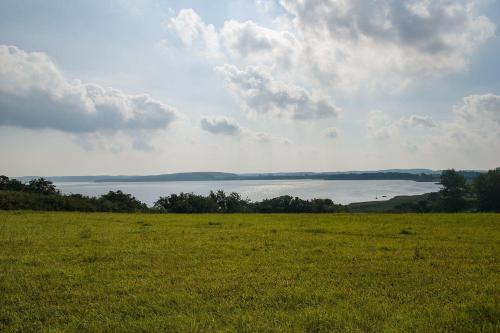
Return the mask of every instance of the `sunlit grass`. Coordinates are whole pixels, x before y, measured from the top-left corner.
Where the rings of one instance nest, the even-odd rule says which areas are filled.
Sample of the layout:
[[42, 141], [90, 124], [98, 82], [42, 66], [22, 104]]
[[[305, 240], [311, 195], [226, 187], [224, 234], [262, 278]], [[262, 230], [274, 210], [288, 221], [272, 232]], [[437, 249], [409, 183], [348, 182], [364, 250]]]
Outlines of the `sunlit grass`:
[[204, 332], [208, 331], [247, 332], [291, 331], [302, 332], [354, 331], [359, 332], [499, 332], [500, 325], [500, 215], [488, 214], [430, 215], [168, 215], [56, 213], [0, 212], [0, 331], [57, 331]]

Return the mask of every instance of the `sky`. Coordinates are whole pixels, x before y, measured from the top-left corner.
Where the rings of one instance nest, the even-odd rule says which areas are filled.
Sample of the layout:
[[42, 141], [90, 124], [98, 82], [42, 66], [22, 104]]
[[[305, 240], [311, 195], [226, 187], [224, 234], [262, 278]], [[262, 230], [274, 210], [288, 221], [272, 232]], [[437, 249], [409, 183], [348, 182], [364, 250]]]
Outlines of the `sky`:
[[497, 27], [500, 22], [500, 2], [492, 0], [233, 0], [229, 1], [119, 0], [1, 0], [0, 6], [0, 174], [11, 176], [34, 175], [136, 175], [200, 171], [263, 172], [377, 170], [393, 168], [486, 169], [500, 166], [500, 41]]

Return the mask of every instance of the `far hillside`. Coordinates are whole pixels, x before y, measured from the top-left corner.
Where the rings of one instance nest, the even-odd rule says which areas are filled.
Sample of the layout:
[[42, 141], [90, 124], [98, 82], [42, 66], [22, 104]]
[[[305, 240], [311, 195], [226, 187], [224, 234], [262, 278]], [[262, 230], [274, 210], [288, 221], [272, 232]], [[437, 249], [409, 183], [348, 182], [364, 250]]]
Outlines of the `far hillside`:
[[[322, 172], [318, 173], [310, 172], [282, 173], [252, 173], [242, 174], [218, 172], [200, 172], [178, 173], [140, 176], [108, 176], [104, 175], [100, 176], [60, 176], [46, 177], [46, 179], [55, 182], [159, 182], [182, 181], [224, 181], [247, 180], [356, 180], [407, 180], [423, 182], [439, 182], [441, 171], [435, 171], [428, 169], [389, 169], [391, 170], [371, 171]], [[472, 171], [465, 170], [457, 172], [470, 181], [482, 173], [481, 171]], [[40, 177], [26, 176], [24, 177], [17, 177], [17, 179], [26, 182]]]

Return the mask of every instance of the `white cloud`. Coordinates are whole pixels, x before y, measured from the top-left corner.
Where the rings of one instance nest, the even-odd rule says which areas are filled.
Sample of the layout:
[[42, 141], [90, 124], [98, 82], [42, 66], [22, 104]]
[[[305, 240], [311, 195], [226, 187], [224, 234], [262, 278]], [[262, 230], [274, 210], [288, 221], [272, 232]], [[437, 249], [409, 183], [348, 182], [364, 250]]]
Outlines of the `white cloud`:
[[270, 74], [261, 69], [255, 67], [251, 67], [241, 70], [234, 66], [226, 64], [215, 69], [224, 75], [228, 84], [230, 90], [239, 100], [245, 110], [251, 113], [259, 115], [272, 115], [280, 117], [286, 117], [296, 120], [302, 120], [319, 119], [337, 116], [339, 109], [326, 98], [312, 95], [304, 89], [275, 80]]
[[438, 126], [435, 122], [432, 117], [428, 116], [410, 115], [412, 116], [402, 117], [397, 120], [393, 120], [389, 115], [380, 110], [373, 110], [369, 112], [366, 121], [366, 125], [369, 135], [373, 138], [379, 140], [384, 140], [398, 137], [401, 129], [422, 128], [430, 129]]
[[356, 88], [367, 85], [400, 88], [414, 81], [431, 76], [460, 70], [466, 67], [469, 57], [476, 48], [494, 35], [495, 26], [487, 17], [477, 15], [476, 6], [479, 1], [460, 0], [456, 1], [405, 0], [401, 1], [383, 0], [375, 1], [355, 0], [281, 0], [280, 3], [294, 21], [297, 35], [301, 36], [307, 55], [304, 60], [312, 65], [311, 69], [321, 80], [343, 87]]
[[228, 54], [234, 59], [244, 58], [252, 62], [265, 63], [272, 66], [277, 65], [283, 68], [289, 68], [292, 64], [296, 51], [300, 46], [294, 35], [286, 31], [278, 31], [260, 26], [250, 20], [243, 23], [231, 20], [225, 22], [220, 34], [222, 40]]
[[181, 116], [175, 109], [145, 94], [131, 95], [116, 89], [103, 87], [93, 84], [86, 84], [79, 81], [68, 81], [54, 63], [46, 54], [37, 52], [29, 53], [12, 46], [0, 45], [0, 125], [37, 129], [53, 129], [71, 133], [89, 133], [93, 132], [112, 133], [119, 131], [144, 131], [164, 129]]
[[412, 115], [410, 116], [401, 118], [397, 123], [398, 126], [407, 128], [412, 127], [418, 127], [418, 126], [426, 128], [432, 128], [437, 126], [437, 125], [431, 116], [427, 116]]
[[480, 165], [485, 168], [489, 168], [498, 166], [500, 153], [500, 124], [499, 120], [500, 108], [500, 96], [492, 94], [486, 94], [484, 95], [473, 95], [464, 98], [462, 104], [454, 108], [451, 119], [447, 123], [442, 123], [431, 133], [433, 134], [419, 141], [420, 151], [425, 152], [429, 157], [440, 161], [444, 161], [448, 167], [452, 166], [463, 165], [470, 167], [476, 165]]
[[200, 124], [202, 129], [214, 135], [221, 135], [237, 137], [260, 143], [271, 143], [290, 144], [289, 140], [285, 138], [274, 136], [270, 134], [262, 132], [257, 132], [241, 126], [236, 120], [223, 116], [209, 116], [201, 118]]
[[475, 95], [469, 96], [464, 98], [464, 104], [456, 112], [465, 120], [470, 123], [473, 123], [478, 121], [485, 120], [488, 122], [492, 121], [500, 125], [500, 96], [492, 94], [487, 94], [483, 95]]
[[233, 119], [221, 116], [211, 116], [202, 118], [200, 122], [202, 129], [213, 134], [220, 135], [228, 135], [232, 136], [239, 135], [243, 132], [241, 126]]
[[192, 9], [182, 9], [177, 16], [171, 18], [167, 24], [167, 27], [174, 31], [177, 34], [184, 45], [189, 47], [194, 46], [202, 50], [204, 54], [210, 57], [215, 57], [219, 56], [219, 37], [213, 25], [204, 23], [200, 16]]
[[487, 94], [483, 95], [472, 95], [464, 98], [463, 105], [454, 109], [455, 116], [453, 120], [447, 124], [443, 131], [443, 140], [437, 140], [449, 145], [466, 146], [480, 150], [493, 146], [500, 150], [500, 145], [497, 144], [500, 142], [500, 96], [492, 94]]
[[[226, 21], [218, 33], [212, 25], [206, 24], [192, 9], [182, 10], [170, 26], [188, 46], [197, 36], [210, 54], [216, 51], [223, 56], [224, 62], [244, 66], [267, 67], [267, 71], [283, 81], [301, 82], [300, 86], [314, 86], [321, 91], [355, 91], [361, 89], [381, 89], [391, 91], [400, 90], [415, 82], [465, 69], [471, 56], [477, 48], [494, 35], [497, 26], [486, 17], [477, 14], [477, 6], [484, 1], [462, 0], [403, 0], [399, 1], [387, 0], [370, 1], [360, 0], [280, 0], [280, 4], [286, 15], [278, 16], [270, 27], [263, 27], [251, 21], [244, 22]], [[270, 2], [257, 1], [257, 5], [265, 4]]]
[[[392, 154], [407, 154], [409, 149], [413, 155], [421, 159], [425, 159], [443, 167], [460, 166], [470, 167], [476, 165], [492, 167], [498, 164], [498, 156], [500, 156], [500, 96], [492, 94], [466, 96], [462, 103], [453, 109], [448, 120], [435, 123], [430, 117], [422, 116], [413, 116], [394, 119], [384, 112], [377, 110], [370, 112], [366, 120], [366, 127], [371, 138], [383, 141], [383, 150], [396, 149]], [[420, 132], [414, 132], [418, 127]]]
[[249, 139], [254, 141], [258, 143], [275, 143], [285, 145], [290, 145], [291, 141], [287, 138], [272, 135], [268, 133], [260, 132], [256, 132], [248, 130], [247, 131], [246, 129], [245, 134]]

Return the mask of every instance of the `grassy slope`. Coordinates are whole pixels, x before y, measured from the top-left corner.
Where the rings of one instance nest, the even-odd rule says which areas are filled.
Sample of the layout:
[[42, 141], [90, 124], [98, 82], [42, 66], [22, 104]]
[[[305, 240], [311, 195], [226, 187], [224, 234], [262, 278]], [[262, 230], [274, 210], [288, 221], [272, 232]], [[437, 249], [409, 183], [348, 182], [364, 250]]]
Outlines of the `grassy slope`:
[[161, 215], [0, 212], [0, 331], [184, 331], [307, 331], [422, 332], [443, 331], [498, 332], [500, 327], [500, 215]]
[[388, 200], [374, 201], [354, 203], [347, 205], [349, 212], [356, 213], [387, 213], [397, 211], [396, 206], [403, 204], [414, 204], [419, 201], [427, 198], [428, 194], [422, 194], [424, 195], [404, 196], [397, 196]]

